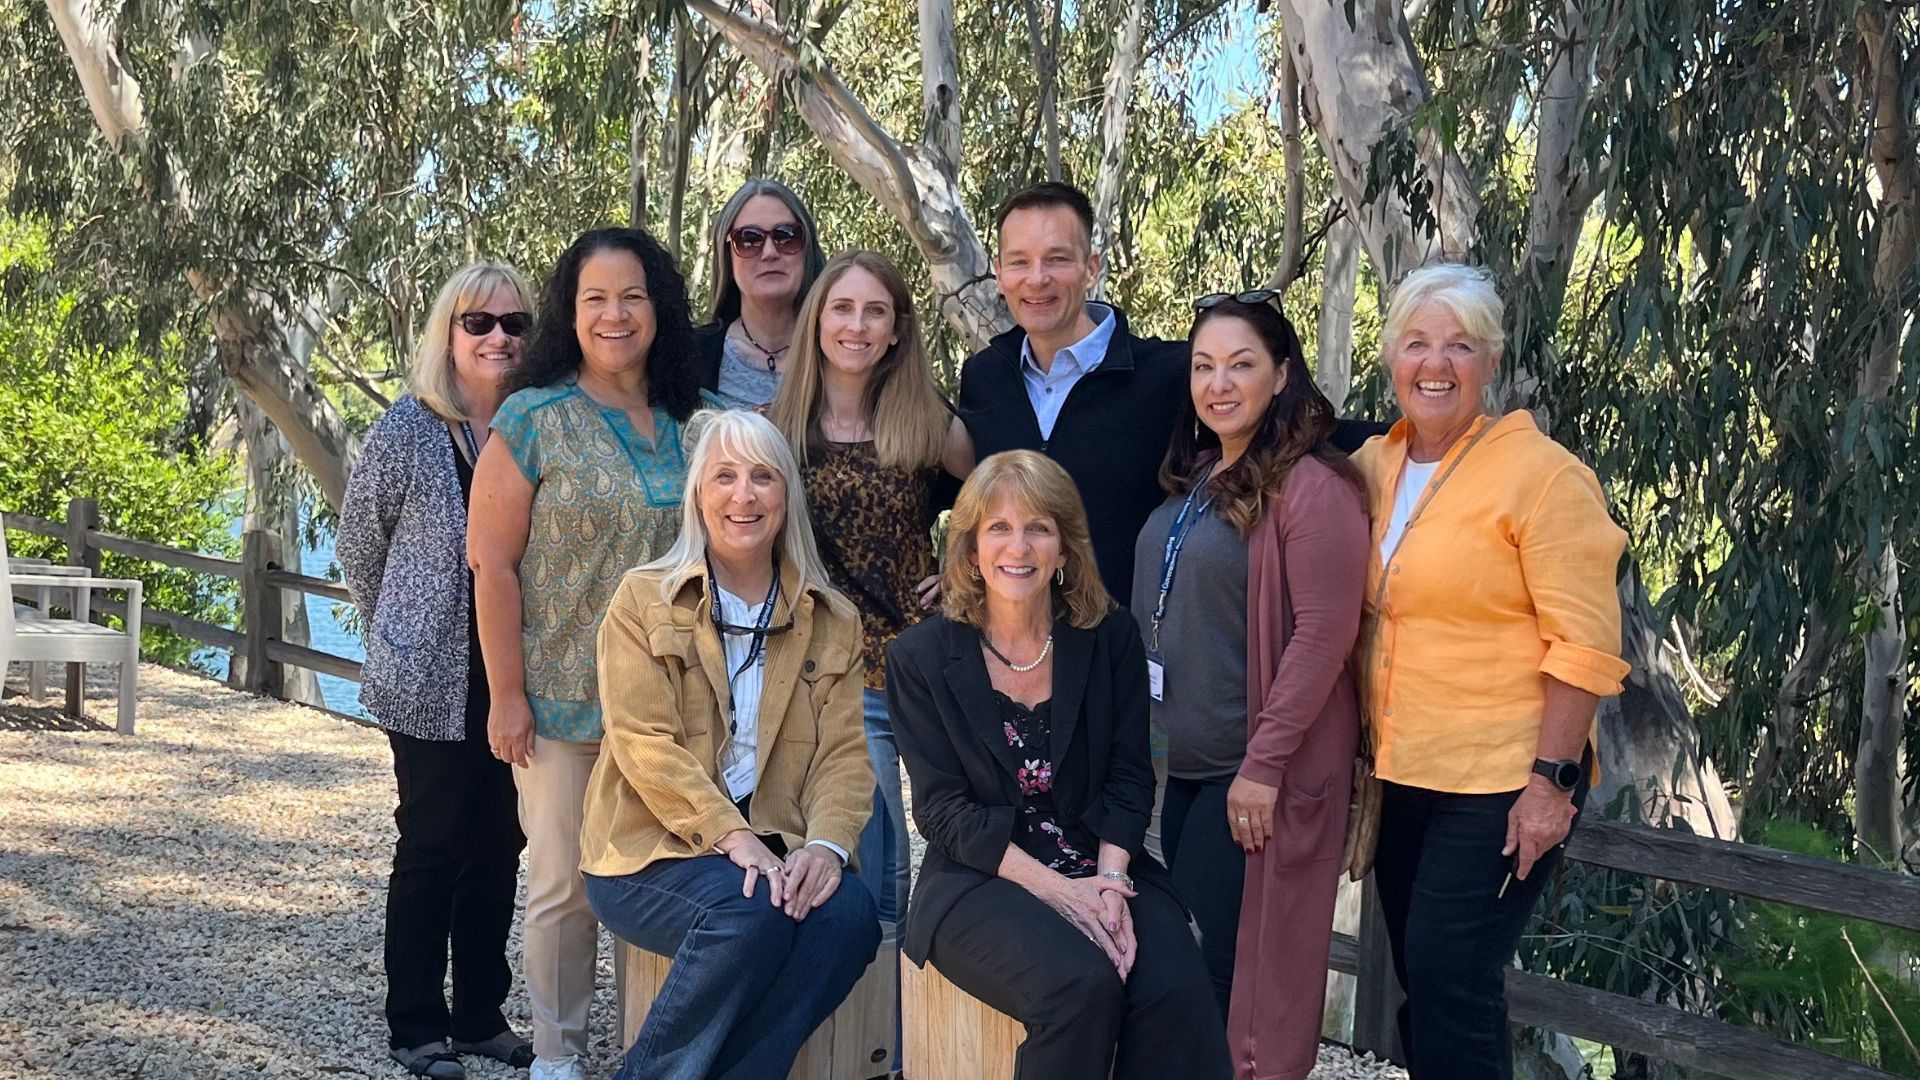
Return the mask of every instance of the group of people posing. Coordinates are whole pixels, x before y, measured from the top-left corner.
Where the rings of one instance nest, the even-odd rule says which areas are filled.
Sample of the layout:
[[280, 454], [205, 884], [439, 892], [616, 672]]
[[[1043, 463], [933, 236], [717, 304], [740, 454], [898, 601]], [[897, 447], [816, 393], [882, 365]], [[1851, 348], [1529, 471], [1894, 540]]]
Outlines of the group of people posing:
[[[1501, 356], [1503, 307], [1487, 273], [1455, 264], [1418, 270], [1394, 287], [1381, 344], [1402, 418], [1391, 426], [1337, 420], [1271, 290], [1198, 297], [1187, 341], [1139, 338], [1119, 309], [1087, 299], [1101, 271], [1088, 199], [1055, 182], [1016, 193], [996, 213], [995, 277], [1017, 326], [965, 361], [956, 403], [939, 394], [908, 283], [882, 255], [855, 250], [827, 260], [804, 201], [778, 182], [753, 180], [714, 222], [712, 320], [698, 328], [675, 260], [644, 230], [607, 228], [580, 235], [534, 295], [510, 267], [475, 264], [445, 283], [419, 339], [410, 389], [370, 431], [342, 509], [338, 556], [368, 631], [360, 701], [390, 734], [399, 796], [385, 941], [391, 1056], [417, 1076], [460, 1078], [466, 1054], [532, 1067], [533, 1080], [583, 1079], [599, 926], [672, 964], [625, 1058], [621, 1080], [776, 1080], [873, 962], [888, 921], [906, 956], [1025, 1025], [1021, 1080], [1304, 1079], [1315, 1064], [1337, 880], [1345, 866], [1358, 759], [1379, 779], [1375, 875], [1405, 1000], [1400, 1029], [1414, 1080], [1495, 1080], [1512, 1075], [1502, 978], [1594, 774], [1594, 708], [1624, 677], [1614, 579], [1624, 542], [1592, 472], [1518, 411], [1495, 415], [1489, 395]], [[507, 942], [522, 849], [528, 858], [523, 971], [532, 1009], [531, 1043], [506, 1024]], [[925, 853], [910, 895], [902, 763]]]

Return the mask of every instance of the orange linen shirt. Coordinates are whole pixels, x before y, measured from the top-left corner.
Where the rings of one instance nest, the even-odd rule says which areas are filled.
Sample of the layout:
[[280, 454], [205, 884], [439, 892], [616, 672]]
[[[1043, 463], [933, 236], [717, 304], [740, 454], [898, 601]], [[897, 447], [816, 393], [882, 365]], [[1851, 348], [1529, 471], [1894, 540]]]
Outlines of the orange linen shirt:
[[1608, 516], [1604, 495], [1591, 469], [1539, 430], [1528, 411], [1482, 419], [1447, 452], [1433, 478], [1437, 484], [1483, 426], [1493, 424], [1407, 530], [1384, 567], [1379, 554], [1412, 436], [1406, 420], [1362, 446], [1353, 459], [1368, 479], [1373, 514], [1368, 603], [1376, 621], [1371, 653], [1363, 657], [1378, 776], [1397, 783], [1458, 794], [1514, 791], [1528, 783], [1543, 719], [1545, 676], [1600, 696], [1618, 694], [1630, 666], [1621, 660], [1621, 622], [1614, 582], [1626, 535]]

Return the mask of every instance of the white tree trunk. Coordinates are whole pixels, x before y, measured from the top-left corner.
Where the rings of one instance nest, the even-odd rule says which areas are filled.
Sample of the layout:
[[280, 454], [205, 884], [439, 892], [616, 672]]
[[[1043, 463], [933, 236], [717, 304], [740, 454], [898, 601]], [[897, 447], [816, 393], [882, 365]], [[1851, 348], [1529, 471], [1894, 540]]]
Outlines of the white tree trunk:
[[1278, 0], [1285, 46], [1298, 71], [1306, 115], [1333, 170], [1344, 202], [1354, 211], [1363, 241], [1383, 283], [1391, 284], [1435, 254], [1465, 254], [1472, 238], [1480, 200], [1464, 167], [1430, 129], [1416, 138], [1415, 149], [1422, 174], [1432, 185], [1433, 224], [1417, 225], [1401, 193], [1389, 184], [1371, 201], [1366, 199], [1373, 148], [1409, 128], [1413, 114], [1432, 92], [1412, 48], [1404, 18], [1397, 6], [1327, 0]]
[[[312, 382], [304, 363], [292, 356], [285, 332], [275, 325], [268, 336], [238, 328], [263, 324], [258, 314], [219, 307], [219, 288], [202, 271], [189, 269], [187, 280], [201, 300], [216, 301], [215, 334], [223, 367], [238, 389], [281, 429], [302, 464], [312, 472], [323, 494], [337, 510], [343, 497], [347, 474], [356, 445], [336, 410]], [[146, 133], [144, 106], [139, 85], [121, 66], [113, 45], [116, 30], [111, 12], [85, 0], [47, 0], [48, 8], [58, 28], [102, 134], [123, 154]], [[175, 167], [169, 199], [179, 215], [192, 217], [192, 198]], [[181, 46], [182, 63], [205, 51], [204, 43], [189, 40]]]
[[1318, 322], [1315, 382], [1342, 415], [1352, 390], [1352, 330], [1357, 290], [1359, 241], [1357, 230], [1345, 216], [1329, 227], [1325, 240], [1322, 263], [1322, 288]]
[[955, 16], [952, 0], [918, 0], [922, 73], [923, 107], [923, 136], [927, 145], [944, 154], [957, 179], [963, 158], [959, 67], [955, 31]]
[[1103, 253], [1100, 276], [1096, 284], [1096, 295], [1103, 295], [1108, 262], [1112, 255], [1115, 220], [1125, 173], [1131, 98], [1141, 60], [1145, 0], [1129, 0], [1124, 22], [1117, 28], [1114, 48], [1104, 83], [1101, 122], [1102, 152], [1095, 184], [1095, 225], [1094, 250]]
[[[689, 6], [710, 22], [731, 44], [770, 76], [789, 76], [799, 112], [839, 166], [902, 223], [930, 268], [940, 313], [974, 350], [1013, 324], [995, 287], [990, 258], [965, 210], [955, 165], [942, 150], [921, 143], [905, 147], [870, 116], [815, 48], [777, 24], [714, 0], [688, 0]], [[938, 55], [952, 54], [951, 44], [934, 46]], [[938, 31], [940, 27], [922, 24], [922, 35]]]

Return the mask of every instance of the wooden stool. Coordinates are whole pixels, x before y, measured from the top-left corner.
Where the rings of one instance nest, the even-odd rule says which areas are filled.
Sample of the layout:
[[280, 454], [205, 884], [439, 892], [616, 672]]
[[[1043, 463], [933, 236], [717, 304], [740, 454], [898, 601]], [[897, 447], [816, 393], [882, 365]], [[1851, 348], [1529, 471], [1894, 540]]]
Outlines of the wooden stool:
[[1025, 1039], [1025, 1027], [1013, 1018], [986, 1005], [948, 981], [929, 963], [923, 969], [901, 956], [900, 978], [903, 1026], [902, 1064], [905, 1080], [1012, 1080], [1016, 1052]]
[[[866, 1080], [887, 1074], [893, 1034], [894, 981], [890, 967], [895, 946], [895, 926], [882, 922], [882, 940], [875, 964], [870, 964], [844, 1002], [806, 1041], [787, 1080]], [[620, 1003], [622, 1051], [632, 1045], [670, 968], [672, 960], [634, 947], [615, 937], [615, 961]]]

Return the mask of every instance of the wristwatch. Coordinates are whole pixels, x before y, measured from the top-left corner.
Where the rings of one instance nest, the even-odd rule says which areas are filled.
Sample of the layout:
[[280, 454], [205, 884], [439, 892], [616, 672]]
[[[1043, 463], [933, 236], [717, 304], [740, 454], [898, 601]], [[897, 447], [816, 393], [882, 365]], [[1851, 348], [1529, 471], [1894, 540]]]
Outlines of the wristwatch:
[[1102, 878], [1116, 881], [1129, 891], [1135, 888], [1133, 879], [1123, 871], [1114, 870], [1103, 873]]
[[1563, 792], [1572, 792], [1577, 785], [1582, 773], [1581, 763], [1575, 760], [1567, 759], [1558, 760], [1536, 759], [1532, 768], [1532, 773], [1548, 778]]

